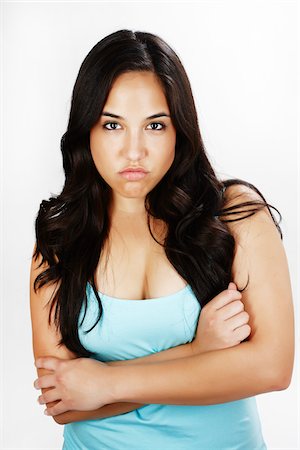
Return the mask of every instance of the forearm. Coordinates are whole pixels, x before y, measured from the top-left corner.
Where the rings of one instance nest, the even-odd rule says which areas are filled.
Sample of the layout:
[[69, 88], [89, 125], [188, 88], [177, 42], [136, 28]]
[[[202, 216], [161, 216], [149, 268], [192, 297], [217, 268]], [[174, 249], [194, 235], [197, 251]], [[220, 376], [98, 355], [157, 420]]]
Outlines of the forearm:
[[112, 367], [111, 373], [114, 392], [114, 401], [138, 402], [160, 404], [207, 405], [228, 402], [270, 391], [284, 389], [287, 383], [282, 377], [281, 372], [277, 370], [270, 351], [257, 351], [257, 347], [250, 342], [245, 342], [237, 346], [221, 350], [208, 352], [175, 360], [163, 361], [152, 364], [143, 364], [134, 366]]
[[[126, 413], [134, 410], [144, 405], [144, 403], [120, 402], [116, 402], [105, 405], [97, 410], [87, 411], [68, 411], [54, 417], [55, 421], [60, 424], [64, 424], [78, 421], [100, 419]], [[147, 364], [187, 357], [192, 355], [192, 348], [190, 343], [186, 343], [166, 350], [141, 357], [128, 360], [109, 361], [107, 364], [113, 366], [129, 366], [140, 364]], [[53, 406], [49, 404], [46, 406], [50, 407]]]
[[107, 362], [108, 365], [117, 366], [122, 366], [146, 364], [151, 364], [163, 361], [173, 360], [174, 359], [185, 358], [193, 355], [192, 347], [190, 342], [177, 346], [158, 352], [153, 353], [145, 356], [131, 359], [127, 360], [123, 360], [111, 361]]
[[[90, 420], [101, 419], [126, 413], [134, 410], [144, 405], [144, 404], [128, 402], [120, 402], [116, 403], [112, 403], [105, 405], [97, 410], [87, 411], [68, 411], [64, 413], [57, 415], [53, 417], [56, 422], [60, 424], [65, 424], [79, 421]], [[51, 407], [57, 402], [53, 402], [53, 405], [48, 402], [47, 407]]]

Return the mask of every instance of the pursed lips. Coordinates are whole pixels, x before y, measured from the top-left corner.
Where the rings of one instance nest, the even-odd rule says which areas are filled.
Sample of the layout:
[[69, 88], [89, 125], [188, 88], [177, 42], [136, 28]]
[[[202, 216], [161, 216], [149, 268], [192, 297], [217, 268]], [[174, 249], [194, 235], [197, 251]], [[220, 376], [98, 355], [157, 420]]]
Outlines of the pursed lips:
[[128, 167], [124, 169], [119, 172], [119, 173], [130, 172], [136, 172], [147, 173], [149, 172], [145, 169], [140, 167], [138, 168], [137, 168]]

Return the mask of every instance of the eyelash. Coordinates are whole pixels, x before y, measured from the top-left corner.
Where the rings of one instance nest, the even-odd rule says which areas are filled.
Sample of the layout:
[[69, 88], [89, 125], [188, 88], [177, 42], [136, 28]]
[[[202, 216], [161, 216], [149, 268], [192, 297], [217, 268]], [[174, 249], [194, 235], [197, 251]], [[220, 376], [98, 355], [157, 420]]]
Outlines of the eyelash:
[[[166, 127], [167, 126], [163, 123], [159, 122], [153, 122], [148, 125], [150, 125], [157, 124], [162, 126], [162, 128], [160, 129], [151, 129], [151, 131], [163, 131]], [[115, 131], [118, 129], [112, 129], [106, 128], [106, 125], [111, 124], [118, 124], [118, 122], [114, 122], [110, 121], [111, 122], [107, 122], [103, 124], [103, 128], [108, 131]]]

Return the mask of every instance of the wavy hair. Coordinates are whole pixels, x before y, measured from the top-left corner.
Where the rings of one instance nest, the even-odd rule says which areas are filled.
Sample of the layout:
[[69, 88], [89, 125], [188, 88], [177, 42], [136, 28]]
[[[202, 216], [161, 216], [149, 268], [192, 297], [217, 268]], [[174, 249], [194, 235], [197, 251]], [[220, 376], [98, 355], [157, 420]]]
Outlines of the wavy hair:
[[[44, 285], [54, 283], [56, 287], [50, 299], [49, 325], [51, 321], [51, 313], [54, 307], [54, 323], [61, 335], [60, 343], [79, 356], [88, 357], [94, 355], [81, 344], [78, 334], [79, 315], [83, 305], [87, 308], [86, 285], [91, 284], [99, 305], [99, 315], [90, 331], [100, 319], [103, 311], [94, 276], [101, 252], [110, 230], [108, 207], [111, 197], [111, 189], [98, 172], [92, 158], [90, 148], [90, 130], [99, 119], [113, 83], [120, 74], [132, 71], [152, 71], [160, 80], [169, 108], [172, 121], [176, 130], [175, 160], [160, 182], [146, 195], [145, 202], [149, 231], [154, 239], [150, 226], [149, 216], [163, 220], [167, 226], [167, 233], [163, 245], [167, 258], [179, 274], [189, 283], [202, 307], [226, 287], [232, 278], [232, 266], [235, 249], [235, 240], [225, 222], [245, 219], [266, 205], [282, 238], [281, 230], [269, 207], [279, 211], [267, 203], [256, 187], [241, 179], [219, 180], [208, 159], [200, 132], [191, 87], [186, 73], [178, 56], [162, 38], [150, 33], [123, 29], [106, 36], [93, 47], [83, 61], [74, 85], [67, 129], [60, 140], [65, 180], [61, 193], [41, 202], [35, 222], [36, 248], [33, 256], [36, 260], [40, 254], [43, 259], [39, 267], [46, 261], [48, 267], [36, 277], [34, 283], [35, 292]], [[224, 208], [224, 192], [226, 187], [234, 184], [244, 184], [258, 193], [262, 199], [240, 203], [229, 208]]]

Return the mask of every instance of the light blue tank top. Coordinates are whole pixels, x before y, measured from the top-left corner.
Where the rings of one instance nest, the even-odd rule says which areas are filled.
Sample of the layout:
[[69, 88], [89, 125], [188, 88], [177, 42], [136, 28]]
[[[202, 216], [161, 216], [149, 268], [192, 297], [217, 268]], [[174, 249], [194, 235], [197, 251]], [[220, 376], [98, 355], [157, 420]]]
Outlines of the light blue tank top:
[[[200, 406], [196, 405], [173, 405], [147, 404], [133, 411], [106, 418], [69, 423], [64, 426], [64, 443], [63, 450], [265, 450], [266, 446], [262, 435], [255, 397], [220, 404]], [[197, 299], [189, 285], [174, 294], [157, 298], [141, 300], [120, 299], [99, 293], [103, 308], [101, 319], [90, 333], [84, 334], [83, 330], [87, 330], [94, 324], [99, 312], [98, 303], [92, 288], [88, 283], [87, 288], [88, 305], [85, 319], [79, 330], [79, 338], [84, 347], [97, 354], [97, 359], [103, 361], [131, 359], [147, 355], [189, 342], [194, 338], [201, 308]], [[83, 317], [84, 304], [79, 317], [79, 325]]]

